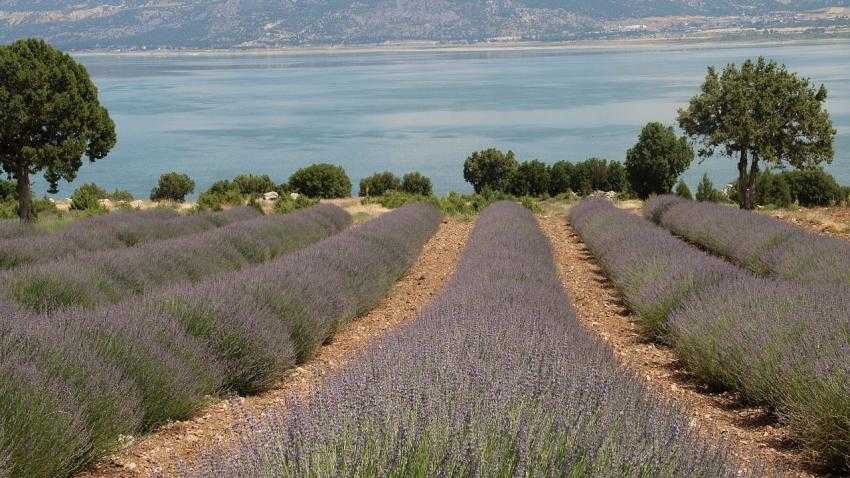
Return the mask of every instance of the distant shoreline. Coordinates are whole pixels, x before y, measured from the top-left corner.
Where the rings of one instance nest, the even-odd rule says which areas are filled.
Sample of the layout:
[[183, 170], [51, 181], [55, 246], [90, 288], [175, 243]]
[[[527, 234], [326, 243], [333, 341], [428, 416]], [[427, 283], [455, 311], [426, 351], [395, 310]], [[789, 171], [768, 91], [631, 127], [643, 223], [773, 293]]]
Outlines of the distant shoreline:
[[76, 56], [133, 56], [158, 57], [203, 56], [303, 56], [324, 54], [329, 55], [389, 53], [416, 53], [429, 52], [462, 53], [516, 51], [594, 51], [633, 50], [680, 48], [697, 48], [705, 46], [739, 47], [744, 46], [780, 46], [837, 43], [845, 45], [850, 35], [849, 31], [842, 34], [816, 37], [758, 38], [700, 37], [673, 37], [588, 40], [556, 42], [517, 41], [466, 43], [446, 43], [426, 41], [397, 42], [369, 45], [292, 46], [288, 47], [211, 49], [171, 49], [125, 50], [118, 49], [69, 51]]

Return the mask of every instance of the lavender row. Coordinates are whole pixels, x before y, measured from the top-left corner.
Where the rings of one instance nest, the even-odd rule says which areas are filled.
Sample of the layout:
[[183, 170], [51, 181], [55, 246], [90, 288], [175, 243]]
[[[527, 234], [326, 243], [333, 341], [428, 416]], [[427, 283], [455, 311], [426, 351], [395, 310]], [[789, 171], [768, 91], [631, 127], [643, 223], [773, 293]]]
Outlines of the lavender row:
[[284, 215], [260, 216], [199, 233], [167, 240], [149, 242], [135, 247], [118, 249], [97, 253], [71, 256], [54, 262], [28, 265], [0, 273], [0, 298], [17, 302], [35, 311], [42, 312], [62, 307], [92, 307], [108, 303], [116, 303], [131, 297], [183, 281], [194, 282], [210, 275], [261, 263], [339, 232], [351, 224], [350, 216], [343, 210], [333, 205], [318, 205], [307, 209]]
[[288, 369], [303, 360], [340, 325], [373, 306], [415, 260], [422, 246], [439, 224], [440, 214], [428, 205], [407, 206], [265, 264], [212, 277], [193, 286], [186, 285], [95, 311], [64, 310], [52, 315], [33, 316], [17, 311], [13, 305], [0, 303], [0, 338], [0, 450], [8, 451], [10, 476], [66, 476], [113, 449], [121, 436], [145, 432], [165, 422], [190, 417], [212, 398], [231, 393], [251, 393], [265, 390]]
[[798, 441], [837, 469], [850, 469], [850, 322], [846, 313], [850, 308], [850, 290], [840, 286], [817, 288], [795, 282], [759, 277], [739, 269], [684, 243], [650, 222], [601, 201], [585, 201], [571, 210], [570, 221], [643, 321], [647, 312], [664, 340], [672, 344], [688, 369], [708, 384], [737, 392], [748, 402], [769, 406], [786, 422]]
[[0, 220], [0, 241], [15, 238], [32, 237], [45, 233], [42, 229], [28, 225], [21, 224], [20, 220]]
[[737, 279], [748, 274], [724, 260], [702, 252], [674, 237], [663, 229], [634, 214], [616, 208], [610, 201], [598, 199], [584, 200], [570, 210], [570, 221], [584, 242], [601, 264], [609, 276], [622, 292], [630, 308], [637, 313], [640, 323], [646, 333], [657, 339], [666, 340], [668, 329], [668, 317], [673, 309], [680, 305], [689, 295], [719, 283]]
[[675, 233], [758, 274], [769, 275], [806, 284], [829, 285], [850, 285], [850, 242], [810, 233], [765, 215], [716, 204], [672, 199], [668, 196], [661, 196], [650, 201], [646, 206], [652, 220]]
[[201, 476], [733, 476], [737, 470], [722, 448], [706, 444], [676, 409], [650, 395], [634, 376], [619, 368], [609, 350], [580, 328], [557, 276], [550, 248], [531, 214], [519, 205], [499, 202], [482, 213], [455, 275], [417, 320], [390, 333], [343, 371], [328, 378], [320, 390], [285, 413], [246, 427], [239, 447], [208, 454], [189, 474]]
[[0, 269], [8, 269], [31, 263], [53, 261], [59, 258], [75, 254], [88, 253], [128, 247], [149, 241], [166, 239], [193, 234], [236, 222], [258, 217], [260, 212], [252, 208], [240, 207], [218, 213], [205, 212], [188, 215], [181, 215], [171, 210], [163, 209], [117, 212], [76, 221], [61, 231], [53, 234], [43, 234], [32, 237], [16, 237], [0, 241]]

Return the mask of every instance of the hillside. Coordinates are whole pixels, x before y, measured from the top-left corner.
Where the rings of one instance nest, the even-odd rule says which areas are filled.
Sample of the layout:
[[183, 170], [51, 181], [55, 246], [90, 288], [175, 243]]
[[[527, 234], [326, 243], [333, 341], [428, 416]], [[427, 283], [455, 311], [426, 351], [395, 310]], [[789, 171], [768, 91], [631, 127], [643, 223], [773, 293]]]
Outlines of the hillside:
[[[532, 40], [562, 40], [619, 37], [668, 32], [684, 33], [706, 27], [778, 26], [805, 25], [814, 27], [834, 25], [837, 17], [843, 26], [850, 17], [849, 11], [841, 8], [835, 16], [819, 13], [797, 14], [831, 6], [850, 6], [850, 0], [638, 0], [634, 1], [612, 0], [296, 0], [281, 1], [265, 0], [127, 0], [123, 2], [82, 0], [67, 2], [55, 0], [0, 0], [0, 43], [28, 36], [41, 36], [64, 48], [206, 48], [257, 47], [310, 44], [348, 44], [414, 40], [439, 41], [482, 41], [497, 38]], [[648, 23], [636, 20], [654, 17]]]

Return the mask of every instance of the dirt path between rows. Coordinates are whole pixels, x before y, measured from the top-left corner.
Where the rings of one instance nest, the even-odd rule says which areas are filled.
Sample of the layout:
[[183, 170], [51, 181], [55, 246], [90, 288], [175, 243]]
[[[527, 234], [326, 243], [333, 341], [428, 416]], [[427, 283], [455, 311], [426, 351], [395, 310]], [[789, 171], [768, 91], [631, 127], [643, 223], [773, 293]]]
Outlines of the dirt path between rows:
[[341, 368], [373, 341], [392, 328], [415, 318], [419, 311], [441, 288], [444, 282], [451, 276], [472, 228], [472, 223], [448, 219], [443, 222], [435, 235], [426, 244], [418, 260], [374, 310], [338, 330], [332, 342], [321, 347], [314, 357], [292, 371], [273, 389], [257, 396], [232, 398], [212, 405], [191, 420], [173, 423], [144, 438], [80, 475], [82, 477], [118, 477], [175, 476], [181, 463], [191, 463], [198, 453], [223, 444], [237, 427], [251, 417], [261, 417], [267, 413], [286, 408], [286, 403], [307, 393], [321, 383], [323, 376]]
[[681, 366], [671, 348], [658, 345], [643, 338], [621, 295], [605, 275], [581, 240], [562, 215], [539, 216], [540, 225], [551, 243], [562, 281], [572, 297], [579, 322], [612, 347], [618, 360], [645, 380], [652, 389], [680, 406], [692, 419], [695, 424], [713, 439], [724, 440], [729, 444], [731, 451], [748, 470], [759, 470], [764, 463], [783, 475], [798, 476], [818, 476], [818, 471], [807, 465], [807, 456], [791, 444], [786, 432], [773, 418], [762, 409], [742, 406], [733, 394], [713, 393], [704, 387]]

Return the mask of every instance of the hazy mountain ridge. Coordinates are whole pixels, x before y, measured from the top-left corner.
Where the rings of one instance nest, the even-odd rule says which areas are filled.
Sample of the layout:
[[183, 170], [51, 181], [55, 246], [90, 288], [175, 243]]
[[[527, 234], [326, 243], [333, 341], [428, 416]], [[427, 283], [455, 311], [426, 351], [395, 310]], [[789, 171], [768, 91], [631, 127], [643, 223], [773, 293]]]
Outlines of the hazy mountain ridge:
[[371, 43], [396, 40], [479, 41], [497, 38], [540, 40], [566, 40], [641, 29], [644, 25], [622, 27], [616, 23], [622, 20], [674, 16], [758, 16], [784, 11], [804, 11], [833, 6], [850, 6], [850, 0], [633, 0], [276, 0], [116, 0], [110, 1], [0, 0], [0, 43], [27, 36], [40, 36], [66, 48], [123, 48], [158, 47], [213, 48], [310, 44]]

